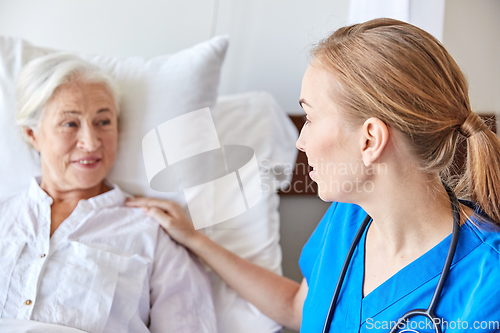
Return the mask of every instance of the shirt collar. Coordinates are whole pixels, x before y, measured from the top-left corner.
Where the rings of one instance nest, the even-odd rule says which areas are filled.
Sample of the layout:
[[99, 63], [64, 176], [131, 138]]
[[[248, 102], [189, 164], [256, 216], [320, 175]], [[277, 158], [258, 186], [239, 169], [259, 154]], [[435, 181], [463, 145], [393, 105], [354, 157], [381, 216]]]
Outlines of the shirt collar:
[[[118, 185], [109, 182], [105, 179], [105, 184], [111, 189], [104, 193], [91, 198], [87, 200], [82, 199], [80, 202], [87, 202], [83, 205], [90, 205], [91, 208], [96, 209], [100, 209], [108, 207], [116, 206], [120, 206], [124, 204], [125, 199], [128, 195], [121, 190]], [[28, 196], [36, 202], [40, 203], [51, 206], [54, 200], [40, 187], [42, 177], [38, 176], [33, 178], [30, 184], [28, 191]]]

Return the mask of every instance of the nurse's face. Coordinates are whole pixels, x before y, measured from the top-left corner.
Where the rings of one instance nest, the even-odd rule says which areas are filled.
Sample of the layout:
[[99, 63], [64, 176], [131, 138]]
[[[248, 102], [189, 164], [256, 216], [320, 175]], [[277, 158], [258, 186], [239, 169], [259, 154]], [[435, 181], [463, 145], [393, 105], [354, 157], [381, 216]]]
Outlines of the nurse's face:
[[340, 109], [332, 98], [333, 94], [337, 88], [334, 75], [324, 69], [314, 60], [306, 71], [302, 82], [301, 99], [301, 104], [307, 115], [307, 120], [296, 143], [297, 148], [306, 153], [309, 165], [315, 169], [310, 172], [310, 178], [318, 184], [320, 198], [326, 201], [355, 202], [356, 195], [362, 193], [364, 180], [362, 176], [364, 166], [361, 158], [359, 132], [346, 122]]

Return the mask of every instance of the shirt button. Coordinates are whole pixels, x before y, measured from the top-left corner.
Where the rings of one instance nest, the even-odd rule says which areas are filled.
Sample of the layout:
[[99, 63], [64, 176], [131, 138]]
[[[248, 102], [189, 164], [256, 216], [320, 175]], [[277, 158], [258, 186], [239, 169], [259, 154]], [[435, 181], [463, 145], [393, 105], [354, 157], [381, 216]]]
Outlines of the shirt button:
[[32, 304], [32, 301], [30, 300], [28, 300], [24, 303], [29, 306], [30, 305]]
[[46, 257], [46, 254], [41, 255], [41, 259], [42, 258]]

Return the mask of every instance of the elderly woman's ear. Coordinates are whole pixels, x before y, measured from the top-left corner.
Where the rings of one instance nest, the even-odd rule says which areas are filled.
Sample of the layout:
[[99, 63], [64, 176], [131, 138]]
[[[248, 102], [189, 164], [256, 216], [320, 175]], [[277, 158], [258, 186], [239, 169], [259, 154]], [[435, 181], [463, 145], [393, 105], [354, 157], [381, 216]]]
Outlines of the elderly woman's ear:
[[25, 134], [25, 136], [29, 141], [33, 148], [39, 152], [40, 152], [40, 150], [38, 146], [37, 137], [36, 139], [35, 131], [31, 128], [27, 126], [23, 126], [23, 130]]

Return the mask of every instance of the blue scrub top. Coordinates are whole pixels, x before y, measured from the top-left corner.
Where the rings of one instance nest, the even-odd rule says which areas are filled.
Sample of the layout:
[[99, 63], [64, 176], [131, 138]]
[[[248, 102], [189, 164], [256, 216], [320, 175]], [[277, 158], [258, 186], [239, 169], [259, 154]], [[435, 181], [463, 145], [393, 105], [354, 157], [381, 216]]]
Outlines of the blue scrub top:
[[[451, 235], [420, 257], [402, 269], [366, 296], [362, 297], [364, 270], [365, 231], [354, 253], [341, 290], [332, 322], [330, 332], [388, 332], [398, 319], [409, 310], [421, 308], [427, 309], [435, 289], [447, 255], [451, 239]], [[500, 233], [493, 225], [473, 219], [477, 227], [468, 221], [461, 226], [458, 244], [452, 265], [436, 310], [437, 317], [443, 318], [443, 332], [500, 332]], [[304, 247], [299, 262], [300, 267], [309, 287], [303, 310], [301, 333], [318, 333], [322, 331], [329, 307], [341, 269], [355, 235], [367, 213], [355, 204], [333, 203]], [[399, 332], [434, 332], [431, 322], [422, 317], [415, 317], [410, 321]], [[473, 203], [462, 201], [466, 205], [475, 208]]]

